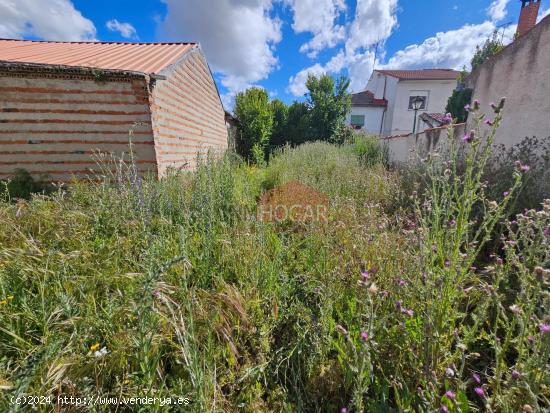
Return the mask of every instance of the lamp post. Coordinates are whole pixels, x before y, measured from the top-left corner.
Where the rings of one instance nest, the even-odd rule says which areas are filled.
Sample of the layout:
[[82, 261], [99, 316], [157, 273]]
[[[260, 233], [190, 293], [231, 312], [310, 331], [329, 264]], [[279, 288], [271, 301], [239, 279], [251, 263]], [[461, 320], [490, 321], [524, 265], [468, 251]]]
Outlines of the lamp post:
[[414, 135], [416, 131], [417, 119], [417, 114], [418, 112], [421, 108], [423, 104], [424, 100], [420, 97], [418, 97], [418, 96], [414, 98], [412, 102], [412, 106], [414, 111], [414, 116], [413, 135]]

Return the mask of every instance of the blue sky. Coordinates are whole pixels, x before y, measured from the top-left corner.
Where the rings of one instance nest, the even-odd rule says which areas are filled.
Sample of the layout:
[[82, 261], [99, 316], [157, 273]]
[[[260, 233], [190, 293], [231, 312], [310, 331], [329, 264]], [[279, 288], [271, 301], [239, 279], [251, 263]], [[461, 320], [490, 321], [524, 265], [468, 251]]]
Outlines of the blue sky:
[[[199, 41], [213, 70], [224, 101], [230, 107], [234, 93], [253, 85], [264, 87], [273, 96], [288, 102], [303, 97], [305, 80], [308, 73], [346, 74], [350, 77], [352, 91], [363, 90], [374, 67], [411, 68], [445, 67], [459, 68], [468, 63], [476, 45], [482, 43], [495, 29], [507, 23], [512, 23], [500, 30], [507, 40], [514, 34], [521, 3], [517, 0], [180, 0], [17, 0], [0, 0], [0, 37], [54, 40], [136, 41], [147, 42], [172, 41]], [[550, 5], [543, 1], [541, 16], [549, 13]], [[375, 64], [375, 49], [378, 53]]]

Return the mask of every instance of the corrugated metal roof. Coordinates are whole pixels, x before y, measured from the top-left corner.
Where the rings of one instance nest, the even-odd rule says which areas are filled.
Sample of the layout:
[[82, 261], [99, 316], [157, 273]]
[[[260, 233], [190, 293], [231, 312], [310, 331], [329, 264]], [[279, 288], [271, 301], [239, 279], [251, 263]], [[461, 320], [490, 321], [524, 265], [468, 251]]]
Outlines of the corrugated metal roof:
[[461, 72], [450, 69], [423, 69], [419, 70], [375, 70], [380, 73], [398, 78], [402, 80], [456, 80], [459, 76]]
[[12, 40], [0, 40], [0, 61], [55, 65], [96, 68], [110, 70], [119, 70], [140, 72], [154, 74], [174, 63], [183, 55], [198, 45], [194, 43], [113, 43], [91, 42], [55, 42]]

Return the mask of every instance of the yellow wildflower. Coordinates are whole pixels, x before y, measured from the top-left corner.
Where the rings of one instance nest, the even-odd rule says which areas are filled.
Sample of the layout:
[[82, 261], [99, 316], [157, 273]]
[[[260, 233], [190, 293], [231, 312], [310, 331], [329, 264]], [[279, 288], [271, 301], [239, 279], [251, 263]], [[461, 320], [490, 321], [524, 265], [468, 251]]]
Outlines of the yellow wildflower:
[[96, 343], [90, 347], [91, 352], [92, 351], [95, 351], [99, 349], [100, 345], [99, 343]]
[[7, 305], [7, 300], [2, 300], [1, 302], [0, 300], [0, 305]]

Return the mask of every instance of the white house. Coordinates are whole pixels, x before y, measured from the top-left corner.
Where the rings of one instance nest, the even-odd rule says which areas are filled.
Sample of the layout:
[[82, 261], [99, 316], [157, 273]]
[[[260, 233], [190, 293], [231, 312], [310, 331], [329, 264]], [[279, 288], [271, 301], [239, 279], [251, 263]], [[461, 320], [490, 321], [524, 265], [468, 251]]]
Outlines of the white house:
[[[422, 113], [439, 114], [444, 113], [449, 98], [457, 86], [457, 82], [460, 72], [449, 69], [423, 69], [421, 70], [375, 70], [372, 75], [364, 92], [352, 95], [352, 110], [347, 122], [354, 127], [385, 136], [390, 136], [408, 134], [412, 132], [415, 121], [415, 112], [413, 108], [413, 102], [418, 99], [420, 107], [416, 117], [416, 132], [421, 132], [428, 126], [419, 118]], [[371, 101], [371, 104], [364, 104], [365, 101]]]
[[381, 128], [384, 113], [387, 107], [387, 101], [384, 99], [376, 99], [373, 93], [367, 90], [356, 94], [352, 94], [351, 98], [352, 102], [352, 108], [351, 112], [348, 116], [347, 123], [352, 126], [355, 130], [361, 130], [370, 134], [381, 134]]

